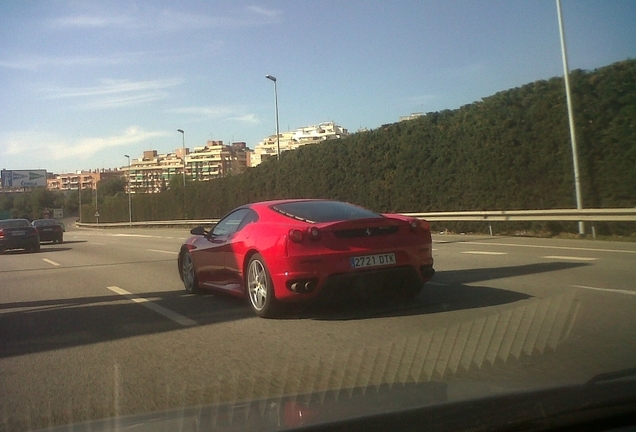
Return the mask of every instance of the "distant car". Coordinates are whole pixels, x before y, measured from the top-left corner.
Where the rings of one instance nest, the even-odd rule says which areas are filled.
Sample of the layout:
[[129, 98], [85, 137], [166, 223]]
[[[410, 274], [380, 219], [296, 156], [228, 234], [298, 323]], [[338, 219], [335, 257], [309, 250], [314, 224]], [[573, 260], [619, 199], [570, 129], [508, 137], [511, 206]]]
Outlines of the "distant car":
[[25, 249], [29, 251], [39, 252], [40, 248], [40, 240], [38, 232], [27, 219], [8, 219], [4, 220], [0, 220], [0, 253], [10, 249]]
[[354, 288], [360, 291], [388, 291], [390, 295], [411, 298], [419, 294], [424, 283], [432, 278], [434, 273], [429, 223], [423, 220], [396, 214], [381, 214], [345, 202], [325, 200], [278, 200], [245, 205], [237, 208], [221, 219], [210, 232], [199, 226], [191, 230], [192, 236], [182, 245], [178, 258], [179, 273], [187, 291], [195, 293], [203, 288], [223, 290], [235, 295], [247, 297], [255, 314], [264, 318], [275, 315], [281, 303], [311, 301], [321, 294]]
[[64, 228], [62, 224], [58, 221], [54, 219], [40, 219], [32, 221], [32, 224], [37, 230], [40, 237], [40, 242], [45, 242], [49, 241], [55, 243], [63, 243], [63, 238]]

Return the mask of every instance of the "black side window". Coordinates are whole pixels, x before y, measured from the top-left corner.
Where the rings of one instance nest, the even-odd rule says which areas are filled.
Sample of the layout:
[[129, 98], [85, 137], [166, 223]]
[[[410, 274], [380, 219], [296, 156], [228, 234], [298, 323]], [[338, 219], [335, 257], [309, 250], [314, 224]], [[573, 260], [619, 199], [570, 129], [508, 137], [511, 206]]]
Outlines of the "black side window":
[[254, 211], [250, 209], [241, 222], [238, 227], [237, 231], [239, 231], [244, 228], [244, 227], [250, 223], [255, 222], [259, 219], [258, 214]]
[[237, 231], [242, 221], [247, 214], [253, 210], [245, 208], [234, 211], [221, 220], [214, 228], [211, 234], [216, 236], [220, 235], [229, 235]]

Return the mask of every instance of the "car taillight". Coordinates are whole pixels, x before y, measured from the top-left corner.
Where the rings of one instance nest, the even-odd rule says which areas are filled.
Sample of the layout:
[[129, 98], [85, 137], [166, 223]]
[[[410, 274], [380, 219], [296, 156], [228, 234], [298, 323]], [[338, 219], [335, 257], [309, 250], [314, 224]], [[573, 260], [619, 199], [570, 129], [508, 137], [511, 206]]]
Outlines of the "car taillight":
[[293, 242], [300, 243], [303, 241], [303, 233], [301, 230], [295, 229], [291, 229], [289, 232], [289, 237]]
[[429, 222], [425, 220], [413, 219], [409, 222], [409, 226], [411, 230], [412, 231], [416, 231], [419, 229], [423, 231], [428, 231], [430, 230], [430, 226]]
[[4, 234], [5, 235], [3, 230], [1, 228], [0, 231], [0, 238], [4, 238]]
[[312, 240], [319, 240], [321, 236], [321, 232], [320, 231], [317, 227], [313, 226], [311, 227], [309, 227], [307, 231], [308, 235], [308, 237]]

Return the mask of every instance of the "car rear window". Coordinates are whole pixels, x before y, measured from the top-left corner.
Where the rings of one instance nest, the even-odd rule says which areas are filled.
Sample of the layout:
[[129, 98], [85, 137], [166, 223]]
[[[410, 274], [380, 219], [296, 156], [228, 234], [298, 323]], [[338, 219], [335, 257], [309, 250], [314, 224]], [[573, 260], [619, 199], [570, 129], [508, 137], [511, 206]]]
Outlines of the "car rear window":
[[276, 211], [290, 217], [312, 223], [329, 222], [344, 220], [350, 220], [370, 218], [383, 218], [380, 214], [371, 211], [351, 204], [337, 201], [297, 201], [273, 205], [271, 208]]
[[47, 219], [43, 219], [41, 220], [37, 220], [33, 222], [33, 225], [35, 226], [39, 226], [60, 225], [58, 224], [60, 223], [55, 220]]
[[20, 219], [16, 220], [10, 220], [0, 221], [0, 228], [12, 228], [25, 227], [29, 227], [31, 226], [28, 220], [24, 219]]

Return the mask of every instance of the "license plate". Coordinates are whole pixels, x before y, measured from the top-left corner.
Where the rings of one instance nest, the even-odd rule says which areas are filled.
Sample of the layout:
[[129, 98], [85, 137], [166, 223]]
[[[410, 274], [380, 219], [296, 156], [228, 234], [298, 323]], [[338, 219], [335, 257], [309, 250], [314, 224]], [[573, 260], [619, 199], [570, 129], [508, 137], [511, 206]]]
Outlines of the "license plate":
[[23, 236], [27, 233], [24, 231], [15, 231], [11, 234], [14, 236]]
[[43, 231], [45, 232], [49, 232], [55, 230], [52, 228], [44, 228]]
[[356, 257], [351, 257], [350, 260], [351, 268], [359, 268], [379, 266], [392, 265], [396, 264], [395, 253], [390, 253], [388, 254], [381, 254], [371, 255]]

